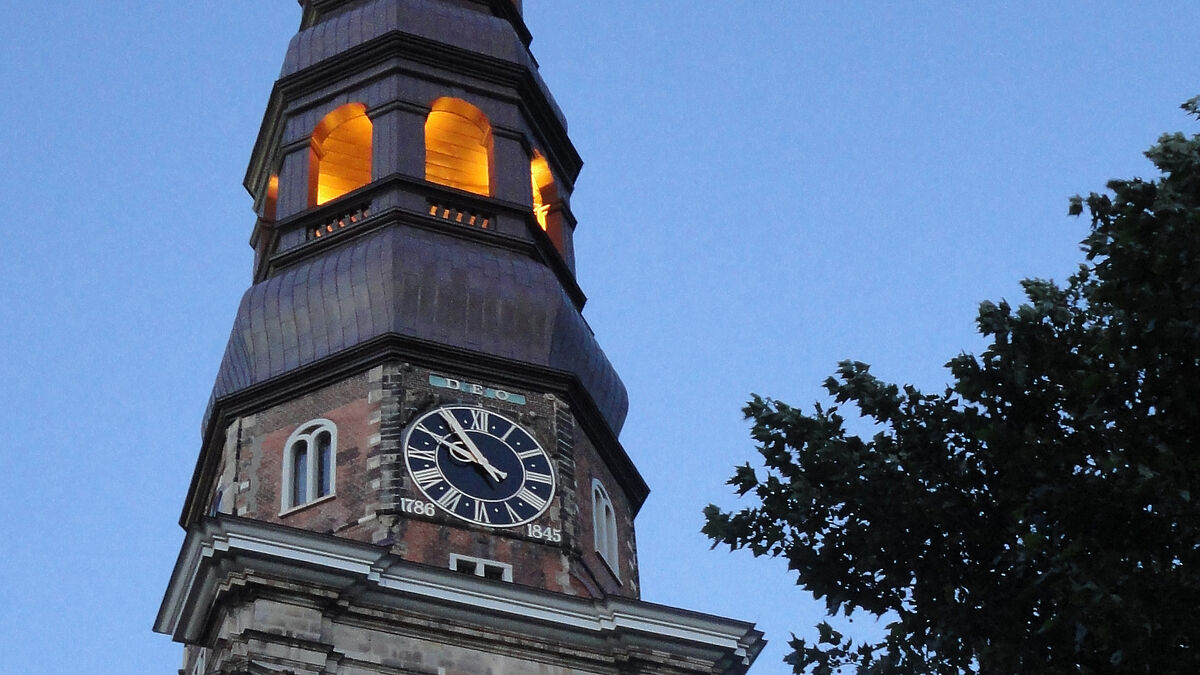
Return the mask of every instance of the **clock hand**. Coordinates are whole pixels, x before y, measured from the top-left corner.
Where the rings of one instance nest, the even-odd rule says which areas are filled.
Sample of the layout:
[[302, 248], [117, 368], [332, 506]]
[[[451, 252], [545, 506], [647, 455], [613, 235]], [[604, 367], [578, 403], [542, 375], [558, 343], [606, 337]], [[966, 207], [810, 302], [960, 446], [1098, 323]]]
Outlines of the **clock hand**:
[[489, 473], [494, 470], [499, 474], [501, 478], [506, 477], [506, 473], [497, 469], [489, 463], [482, 455], [476, 454], [462, 445], [460, 441], [452, 441], [447, 438], [441, 438], [439, 442], [447, 446], [451, 455], [459, 461], [467, 463], [474, 463], [479, 465], [488, 469]]
[[[498, 483], [507, 477], [507, 473], [498, 469], [491, 464], [475, 444], [458, 421], [450, 411], [443, 409], [438, 412], [451, 428], [454, 433], [464, 444], [465, 448], [451, 444], [451, 452], [459, 459], [465, 461], [471, 461], [483, 467], [494, 481]], [[466, 457], [454, 452], [453, 447], [466, 452], [471, 456]]]
[[455, 441], [447, 441], [443, 438], [443, 442], [448, 446], [451, 455], [456, 459], [463, 462], [473, 463], [485, 470], [494, 482], [499, 483], [507, 477], [507, 473], [494, 467], [482, 454], [477, 454], [472, 452]]
[[472, 455], [472, 461], [479, 463], [486, 463], [487, 461], [483, 454], [467, 434], [465, 430], [450, 411], [443, 409], [438, 412], [451, 428], [452, 432], [458, 437]]
[[444, 438], [439, 441], [447, 446], [451, 455], [460, 462], [477, 463], [476, 457], [466, 448], [457, 441], [451, 441], [446, 438]]

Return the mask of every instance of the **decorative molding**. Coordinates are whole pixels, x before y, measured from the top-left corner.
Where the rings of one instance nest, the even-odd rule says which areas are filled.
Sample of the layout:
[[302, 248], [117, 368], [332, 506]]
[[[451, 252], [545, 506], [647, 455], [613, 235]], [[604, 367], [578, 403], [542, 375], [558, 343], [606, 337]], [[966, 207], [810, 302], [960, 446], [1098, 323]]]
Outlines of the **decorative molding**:
[[[341, 213], [353, 204], [355, 209], [365, 203], [368, 208], [388, 192], [399, 191], [421, 195], [425, 200], [445, 200], [461, 203], [471, 208], [503, 215], [524, 222], [530, 239], [483, 229], [467, 227], [431, 215], [424, 210], [415, 211], [394, 207], [378, 210], [372, 208], [369, 215], [351, 229], [360, 236], [389, 224], [404, 224], [458, 237], [478, 240], [528, 256], [545, 264], [552, 270], [577, 310], [582, 310], [587, 300], [572, 271], [545, 232], [538, 226], [530, 208], [524, 205], [490, 197], [483, 197], [396, 173], [375, 180], [367, 185], [320, 206], [309, 209], [272, 223], [270, 234], [277, 241], [280, 236], [295, 230], [305, 231]], [[329, 243], [309, 238], [302, 243], [269, 256], [254, 277], [256, 283], [325, 251]], [[344, 243], [352, 239], [348, 230], [337, 238]]]
[[634, 652], [668, 646], [674, 656], [709, 660], [723, 665], [713, 673], [743, 674], [766, 642], [751, 623], [614, 596], [601, 599], [580, 598], [407, 562], [376, 546], [230, 516], [219, 516], [199, 522], [188, 533], [153, 628], [181, 642], [198, 643], [209, 628], [208, 621], [216, 612], [227, 578], [280, 572], [299, 589], [309, 586], [323, 595], [332, 594], [369, 609], [418, 611], [426, 619], [479, 629], [514, 632], [592, 649]]

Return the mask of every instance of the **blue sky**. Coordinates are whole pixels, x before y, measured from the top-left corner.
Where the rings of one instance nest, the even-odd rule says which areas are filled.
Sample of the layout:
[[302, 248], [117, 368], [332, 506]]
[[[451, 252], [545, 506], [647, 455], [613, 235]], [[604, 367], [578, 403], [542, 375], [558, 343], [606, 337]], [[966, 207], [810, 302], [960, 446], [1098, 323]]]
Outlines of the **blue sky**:
[[[842, 358], [865, 360], [884, 378], [937, 390], [946, 383], [945, 360], [982, 346], [972, 323], [979, 300], [1018, 297], [1021, 277], [1065, 278], [1079, 262], [1086, 222], [1066, 217], [1067, 197], [1152, 170], [1140, 153], [1163, 131], [1196, 131], [1176, 106], [1200, 91], [1195, 45], [1200, 6], [1193, 2], [765, 2], [525, 0], [535, 51], [586, 164], [573, 199], [580, 284], [591, 299], [585, 314], [630, 390], [631, 412], [621, 439], [654, 490], [638, 521], [644, 599], [757, 621], [773, 642], [753, 672], [779, 673], [788, 633], [810, 627], [821, 608], [792, 584], [781, 564], [713, 550], [699, 533], [705, 503], [737, 504], [722, 482], [755, 453], [738, 410], [752, 391], [804, 406], [822, 398], [820, 384]], [[299, 14], [294, 2], [161, 2], [62, 0], [10, 8], [0, 29], [1, 198], [7, 253], [0, 260], [6, 299], [0, 306], [0, 434], [7, 470], [0, 473], [0, 607], [0, 673], [62, 672], [115, 673], [174, 672], [180, 648], [149, 630], [183, 535], [176, 522], [198, 448], [199, 423], [240, 295], [249, 282], [252, 215], [241, 181], [265, 103]]]

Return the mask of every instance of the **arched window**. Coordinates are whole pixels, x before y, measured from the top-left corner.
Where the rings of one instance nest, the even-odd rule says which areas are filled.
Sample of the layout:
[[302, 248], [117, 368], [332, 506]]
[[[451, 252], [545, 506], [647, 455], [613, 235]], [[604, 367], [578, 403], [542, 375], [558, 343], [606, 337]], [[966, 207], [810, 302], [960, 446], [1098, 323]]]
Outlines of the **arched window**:
[[619, 578], [618, 536], [614, 509], [610, 498], [600, 481], [593, 478], [592, 485], [592, 491], [593, 501], [592, 506], [594, 542], [596, 551], [607, 564], [611, 571]]
[[279, 185], [279, 178], [277, 174], [272, 174], [269, 178], [266, 197], [264, 201], [263, 212], [264, 219], [272, 222], [276, 220], [277, 214], [278, 193]]
[[309, 206], [318, 206], [370, 183], [372, 178], [372, 142], [373, 126], [366, 114], [366, 107], [360, 103], [351, 103], [342, 106], [325, 116], [314, 130], [310, 143]]
[[211, 517], [218, 515], [221, 511], [223, 503], [223, 498], [224, 488], [219, 486], [215, 490], [211, 501], [208, 516]]
[[493, 144], [492, 127], [486, 116], [476, 107], [460, 99], [440, 98], [433, 102], [425, 125], [426, 177], [427, 181], [490, 197], [492, 193], [491, 183]]
[[546, 159], [541, 153], [535, 150], [531, 163], [531, 185], [533, 197], [533, 210], [538, 223], [561, 253], [563, 249], [562, 216], [560, 209], [560, 201], [552, 172]]
[[281, 512], [285, 512], [334, 494], [335, 488], [337, 433], [336, 427], [330, 420], [318, 419], [303, 424], [294, 431], [286, 442], [283, 458], [283, 474], [281, 486]]

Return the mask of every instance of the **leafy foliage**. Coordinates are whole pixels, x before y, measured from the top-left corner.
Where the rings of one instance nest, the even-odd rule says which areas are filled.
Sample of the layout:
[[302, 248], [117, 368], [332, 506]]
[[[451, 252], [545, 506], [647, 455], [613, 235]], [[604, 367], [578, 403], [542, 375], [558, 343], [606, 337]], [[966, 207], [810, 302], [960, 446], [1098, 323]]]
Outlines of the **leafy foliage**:
[[[960, 355], [948, 363], [954, 384], [938, 395], [881, 382], [860, 362], [843, 362], [825, 385], [836, 404], [807, 412], [755, 395], [744, 410], [765, 466], [741, 466], [729, 483], [755, 504], [735, 513], [707, 506], [705, 532], [715, 543], [787, 560], [800, 585], [824, 601], [830, 615], [864, 611], [888, 621], [886, 634], [877, 642], [857, 642], [822, 622], [812, 639], [793, 638], [789, 660], [796, 673], [831, 674], [841, 669], [862, 673], [1200, 673], [1200, 441], [1200, 136], [1165, 135], [1146, 154], [1162, 173], [1158, 180], [1112, 180], [1106, 193], [1071, 199], [1070, 214], [1090, 213], [1092, 230], [1082, 244], [1087, 260], [1062, 288], [1047, 280], [1025, 280], [1025, 304], [982, 303], [977, 327], [991, 343], [980, 356]], [[840, 409], [848, 404], [877, 425], [878, 433], [866, 439], [848, 432]], [[1199, 96], [1182, 107], [1200, 118]]]

